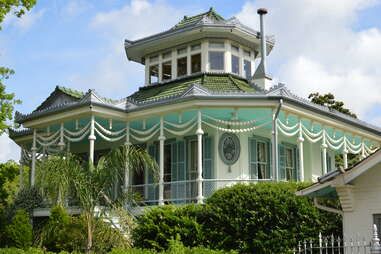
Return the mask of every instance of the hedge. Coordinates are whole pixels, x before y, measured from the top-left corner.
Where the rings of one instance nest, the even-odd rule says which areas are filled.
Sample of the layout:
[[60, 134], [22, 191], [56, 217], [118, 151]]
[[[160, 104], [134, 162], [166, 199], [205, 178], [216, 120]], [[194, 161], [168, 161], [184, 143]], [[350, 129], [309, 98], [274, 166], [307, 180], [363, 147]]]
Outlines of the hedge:
[[175, 239], [178, 235], [185, 246], [191, 247], [198, 246], [205, 246], [213, 249], [236, 250], [242, 253], [287, 253], [296, 246], [298, 239], [316, 238], [319, 232], [328, 235], [333, 234], [337, 235], [341, 233], [341, 218], [336, 215], [317, 210], [311, 200], [305, 197], [298, 197], [294, 194], [297, 189], [303, 187], [299, 184], [291, 183], [259, 183], [257, 184], [240, 184], [219, 190], [206, 200], [206, 204], [201, 206], [189, 205], [176, 207], [168, 206], [154, 208], [138, 218], [138, 223], [133, 235], [135, 246], [142, 248], [154, 248], [158, 250], [166, 249], [170, 239]]

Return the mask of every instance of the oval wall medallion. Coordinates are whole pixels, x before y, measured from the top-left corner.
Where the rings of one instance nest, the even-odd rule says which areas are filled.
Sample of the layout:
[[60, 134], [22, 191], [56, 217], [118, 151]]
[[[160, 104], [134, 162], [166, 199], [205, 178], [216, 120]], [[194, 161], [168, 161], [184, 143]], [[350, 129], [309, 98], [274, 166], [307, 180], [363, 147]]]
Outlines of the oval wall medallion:
[[223, 134], [222, 134], [219, 140], [219, 155], [223, 162], [228, 165], [232, 165], [238, 160], [240, 153], [240, 143], [239, 139], [235, 134], [229, 133], [225, 133]]

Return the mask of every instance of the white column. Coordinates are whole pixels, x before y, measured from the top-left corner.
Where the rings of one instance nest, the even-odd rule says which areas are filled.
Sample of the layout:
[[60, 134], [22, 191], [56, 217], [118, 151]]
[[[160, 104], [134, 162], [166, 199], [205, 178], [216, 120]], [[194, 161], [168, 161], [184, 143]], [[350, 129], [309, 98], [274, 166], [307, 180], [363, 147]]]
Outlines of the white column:
[[129, 154], [129, 148], [131, 144], [130, 141], [130, 126], [128, 121], [126, 124], [126, 137], [125, 141], [126, 151], [125, 165], [124, 176], [124, 188], [125, 192], [127, 192], [129, 183], [129, 163], [128, 158], [129, 160], [128, 152]]
[[343, 157], [343, 163], [344, 169], [348, 168], [348, 154], [346, 137], [344, 135], [344, 142]]
[[64, 145], [65, 147], [64, 136], [64, 123], [61, 123], [60, 128], [60, 140], [58, 144], [58, 147], [59, 145], [61, 151], [63, 151]]
[[33, 141], [31, 150], [32, 152], [31, 172], [31, 176], [30, 181], [31, 186], [34, 186], [35, 184], [35, 176], [36, 158], [36, 151], [37, 153], [36, 140], [37, 131], [35, 128], [33, 131]]
[[90, 134], [88, 138], [89, 142], [89, 162], [94, 163], [94, 146], [96, 138], [95, 134], [94, 133], [94, 127], [95, 129], [94, 122], [94, 115], [91, 116], [90, 130]]
[[299, 149], [299, 165], [300, 175], [299, 173], [300, 179], [298, 179], [302, 182], [304, 182], [304, 149], [303, 144], [304, 140], [302, 132], [302, 123], [300, 120], [299, 125], [299, 135], [298, 139]]
[[198, 188], [197, 203], [202, 204], [203, 202], [203, 180], [202, 155], [202, 137], [204, 133], [202, 129], [202, 116], [201, 111], [198, 111], [198, 126], [196, 132], [198, 143], [198, 150], [197, 148], [198, 154], [197, 153], [198, 158], [198, 162], [197, 171], [198, 175], [197, 180]]
[[177, 51], [178, 50], [174, 49], [173, 48], [171, 58], [172, 70], [171, 68], [172, 79], [178, 78], [177, 77]]
[[160, 120], [160, 127], [159, 146], [159, 205], [164, 205], [164, 144], [166, 137], [165, 139], [164, 132], [164, 126], [163, 117], [161, 117]]
[[149, 68], [150, 60], [149, 62], [149, 57], [146, 57], [145, 60], [145, 84], [147, 87], [150, 83], [149, 81], [150, 77]]
[[201, 70], [202, 72], [206, 72], [209, 71], [208, 48], [209, 45], [207, 40], [206, 40], [201, 43], [201, 58], [202, 56], [201, 65]]
[[225, 48], [224, 60], [225, 64], [224, 69], [225, 67], [224, 71], [227, 73], [231, 73], [232, 72], [231, 57], [231, 44], [229, 40], [225, 40], [224, 42]]
[[323, 142], [321, 148], [322, 146], [322, 158], [323, 162], [322, 160], [323, 168], [323, 174], [326, 174], [327, 172], [327, 151], [326, 136], [325, 129], [323, 129]]
[[191, 58], [190, 54], [191, 56], [190, 50], [191, 52], [190, 47], [191, 46], [187, 46], [187, 55], [186, 53], [187, 61], [187, 75], [190, 75], [191, 73]]
[[276, 114], [276, 110], [275, 108], [273, 113], [272, 130], [272, 164], [273, 168], [272, 177], [273, 181], [278, 181], [279, 177], [278, 176], [279, 172], [278, 167], [278, 136], [277, 123]]

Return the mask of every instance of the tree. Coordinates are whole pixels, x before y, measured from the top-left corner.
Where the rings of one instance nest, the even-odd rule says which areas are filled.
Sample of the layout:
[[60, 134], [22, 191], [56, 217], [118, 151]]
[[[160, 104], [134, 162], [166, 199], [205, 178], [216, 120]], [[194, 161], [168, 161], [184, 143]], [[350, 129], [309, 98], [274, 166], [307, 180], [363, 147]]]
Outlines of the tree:
[[355, 114], [348, 109], [344, 107], [344, 102], [335, 100], [334, 94], [330, 93], [324, 94], [322, 95], [317, 92], [314, 93], [311, 93], [308, 97], [311, 101], [312, 102], [316, 104], [326, 106], [330, 109], [332, 109], [340, 112], [350, 116], [354, 118], [357, 118], [356, 114]]
[[19, 211], [18, 209], [10, 224], [6, 226], [5, 231], [9, 246], [25, 249], [31, 246], [32, 244], [32, 227], [28, 213], [25, 210], [21, 209]]
[[97, 217], [109, 218], [107, 214], [112, 210], [115, 210], [125, 204], [126, 198], [125, 191], [118, 196], [114, 195], [116, 181], [120, 183], [124, 176], [124, 169], [128, 163], [129, 168], [136, 170], [143, 168], [156, 169], [157, 167], [156, 163], [144, 150], [130, 146], [122, 146], [111, 151], [106, 155], [100, 158], [96, 164], [80, 161], [76, 156], [69, 154], [64, 154], [56, 157], [52, 156], [45, 161], [38, 165], [38, 185], [45, 189], [48, 193], [50, 197], [61, 197], [55, 199], [56, 203], [62, 203], [62, 201], [67, 199], [68, 187], [71, 186], [74, 188], [74, 194], [78, 199], [82, 211], [82, 215], [85, 221], [87, 234], [86, 245], [87, 252], [93, 251], [93, 238], [97, 223]]
[[[0, 136], [9, 126], [7, 123], [8, 120], [12, 120], [12, 114], [14, 109], [14, 105], [20, 103], [20, 100], [16, 100], [14, 93], [7, 93], [5, 89], [4, 81], [14, 74], [14, 71], [8, 68], [0, 66]], [[30, 10], [36, 3], [36, 0], [0, 0], [0, 31], [1, 29], [1, 24], [4, 20], [8, 13], [12, 12], [16, 17], [20, 17], [25, 14], [25, 12]]]
[[18, 183], [19, 166], [16, 162], [12, 161], [9, 161], [5, 163], [0, 163], [0, 211], [4, 209], [11, 203], [12, 199], [16, 192]]

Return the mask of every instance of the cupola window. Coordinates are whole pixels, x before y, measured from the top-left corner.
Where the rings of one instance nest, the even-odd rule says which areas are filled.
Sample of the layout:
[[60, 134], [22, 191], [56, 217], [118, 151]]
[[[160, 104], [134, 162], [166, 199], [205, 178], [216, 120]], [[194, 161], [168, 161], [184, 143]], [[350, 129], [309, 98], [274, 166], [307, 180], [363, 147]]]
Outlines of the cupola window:
[[224, 69], [224, 52], [216, 51], [209, 51], [209, 57], [210, 69], [213, 70], [218, 70], [223, 71]]
[[162, 80], [170, 80], [172, 77], [172, 65], [171, 61], [167, 61], [167, 62], [162, 63]]
[[244, 74], [247, 79], [250, 79], [251, 77], [251, 62], [250, 60], [246, 60], [245, 58], [244, 63]]
[[231, 56], [231, 57], [232, 73], [240, 75], [239, 74], [239, 64], [240, 60], [238, 56], [234, 55]]
[[171, 57], [172, 53], [173, 52], [169, 51], [162, 54], [162, 59], [167, 59]]
[[191, 73], [196, 73], [201, 72], [201, 53], [197, 53], [199, 54], [195, 54], [191, 56]]
[[184, 57], [178, 58], [177, 61], [177, 76], [179, 77], [183, 76], [187, 74], [187, 58], [186, 56]]
[[215, 42], [211, 41], [213, 42], [209, 42], [209, 48], [214, 49], [224, 49], [224, 42]]
[[201, 50], [201, 44], [195, 44], [191, 46], [191, 51], [194, 51]]
[[149, 68], [149, 82], [150, 84], [155, 83], [156, 83], [160, 80], [158, 80], [159, 74], [159, 66], [157, 65], [151, 65]]

